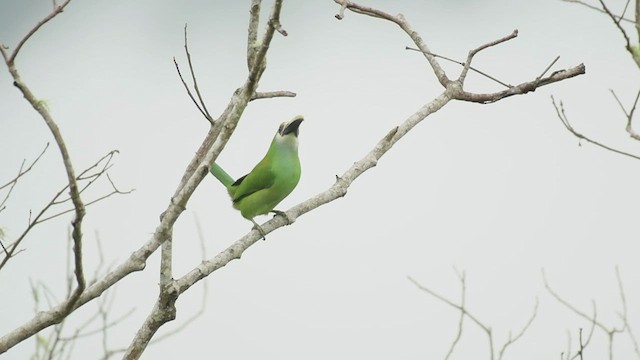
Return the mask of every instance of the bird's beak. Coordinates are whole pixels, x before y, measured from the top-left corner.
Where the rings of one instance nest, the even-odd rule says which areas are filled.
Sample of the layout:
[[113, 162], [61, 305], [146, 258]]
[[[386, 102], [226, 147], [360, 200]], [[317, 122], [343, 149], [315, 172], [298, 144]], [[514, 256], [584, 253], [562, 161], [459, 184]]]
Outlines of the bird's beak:
[[292, 133], [297, 137], [299, 132], [299, 127], [304, 119], [303, 120], [303, 116], [299, 115], [295, 117], [292, 120], [287, 123], [283, 124], [283, 125], [280, 132], [281, 136], [283, 136]]

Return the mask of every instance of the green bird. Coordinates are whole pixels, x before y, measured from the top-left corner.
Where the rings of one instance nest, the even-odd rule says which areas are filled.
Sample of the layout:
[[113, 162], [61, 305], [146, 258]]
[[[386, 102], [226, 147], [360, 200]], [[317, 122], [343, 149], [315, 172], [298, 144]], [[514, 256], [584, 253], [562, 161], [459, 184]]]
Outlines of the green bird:
[[266, 155], [247, 175], [235, 180], [214, 162], [210, 167], [210, 171], [226, 188], [232, 200], [234, 208], [240, 211], [243, 217], [251, 221], [264, 239], [265, 234], [261, 227], [255, 222], [254, 217], [272, 212], [285, 216], [283, 212], [273, 209], [292, 192], [298, 183], [301, 175], [301, 168], [298, 153], [298, 138], [299, 128], [304, 118], [299, 115], [281, 124], [271, 143]]

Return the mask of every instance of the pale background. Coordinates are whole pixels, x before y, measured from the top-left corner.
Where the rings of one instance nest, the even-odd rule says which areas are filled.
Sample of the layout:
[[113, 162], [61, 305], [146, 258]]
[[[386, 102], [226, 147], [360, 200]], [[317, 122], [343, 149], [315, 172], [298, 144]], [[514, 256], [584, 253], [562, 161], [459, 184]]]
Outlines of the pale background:
[[[543, 288], [541, 268], [558, 291], [587, 313], [596, 299], [600, 320], [617, 326], [620, 303], [615, 280], [616, 264], [625, 280], [631, 323], [640, 330], [640, 252], [638, 248], [639, 162], [579, 142], [563, 128], [551, 104], [550, 95], [563, 100], [574, 126], [587, 135], [639, 154], [640, 150], [624, 133], [625, 118], [607, 89], [615, 89], [625, 104], [631, 104], [638, 87], [638, 69], [624, 49], [622, 38], [608, 18], [588, 9], [554, 0], [534, 1], [366, 1], [370, 5], [392, 13], [402, 12], [434, 52], [462, 60], [469, 49], [519, 29], [519, 38], [479, 54], [473, 65], [511, 84], [534, 79], [559, 54], [555, 70], [585, 62], [588, 74], [490, 105], [453, 102], [415, 128], [372, 169], [354, 183], [347, 196], [303, 216], [293, 226], [280, 229], [206, 280], [209, 289], [206, 312], [181, 333], [149, 348], [142, 358], [307, 359], [442, 359], [455, 333], [459, 313], [419, 290], [405, 278], [409, 276], [455, 300], [461, 291], [453, 267], [468, 273], [467, 307], [494, 330], [498, 346], [525, 323], [538, 296], [540, 313], [526, 335], [505, 354], [509, 359], [557, 359], [565, 349], [569, 330], [576, 345], [578, 329], [590, 325], [559, 305]], [[39, 31], [17, 57], [18, 70], [37, 96], [45, 100], [65, 136], [77, 169], [85, 168], [111, 149], [121, 150], [110, 175], [122, 189], [136, 188], [136, 192], [91, 206], [84, 225], [87, 274], [97, 265], [96, 234], [101, 238], [107, 264], [119, 263], [148, 239], [208, 126], [183, 91], [171, 60], [174, 55], [184, 67], [183, 25], [189, 23], [190, 49], [211, 114], [219, 113], [246, 76], [245, 46], [249, 1], [73, 1], [64, 13]], [[393, 24], [348, 12], [343, 22], [334, 19], [339, 7], [331, 1], [285, 1], [281, 19], [289, 37], [275, 36], [260, 90], [294, 90], [296, 98], [252, 102], [218, 163], [236, 177], [248, 171], [263, 155], [279, 123], [299, 113], [306, 117], [299, 136], [303, 175], [297, 189], [278, 207], [283, 211], [325, 189], [393, 127], [442, 90], [421, 54], [404, 50], [411, 40]], [[4, 65], [0, 74], [0, 183], [13, 177], [23, 158], [33, 159], [48, 140], [53, 144], [36, 168], [18, 184], [0, 220], [9, 240], [21, 233], [30, 209], [38, 210], [65, 181], [65, 174], [48, 128], [14, 87]], [[71, 216], [38, 226], [23, 244], [25, 250], [0, 272], [0, 334], [14, 328], [34, 314], [29, 279], [45, 282], [62, 297], [65, 280], [66, 229]], [[177, 277], [196, 266], [201, 256], [194, 218], [200, 219], [209, 258], [247, 232], [252, 225], [232, 209], [224, 189], [210, 176], [197, 190], [176, 226], [174, 268]], [[145, 271], [131, 275], [117, 286], [113, 317], [137, 309], [108, 335], [110, 348], [126, 347], [157, 297], [158, 255], [152, 256]], [[12, 46], [51, 9], [51, 0], [0, 0], [0, 42]], [[488, 358], [486, 336], [468, 322], [456, 358]], [[178, 300], [178, 320], [161, 329], [161, 333], [176, 327], [199, 308], [202, 288], [200, 283]], [[78, 343], [74, 359], [94, 359], [102, 353], [99, 337]], [[606, 356], [606, 336], [598, 332], [589, 349], [590, 360]], [[33, 338], [12, 349], [3, 359], [26, 359], [35, 345]], [[473, 75], [466, 89], [478, 91], [500, 91], [499, 85]], [[629, 359], [634, 353], [623, 335], [615, 343], [616, 359]], [[72, 315], [70, 328], [96, 311], [92, 304]], [[451, 78], [457, 76], [459, 66], [444, 64]], [[106, 186], [85, 196], [89, 200], [107, 190]], [[618, 12], [624, 1], [607, 2]]]

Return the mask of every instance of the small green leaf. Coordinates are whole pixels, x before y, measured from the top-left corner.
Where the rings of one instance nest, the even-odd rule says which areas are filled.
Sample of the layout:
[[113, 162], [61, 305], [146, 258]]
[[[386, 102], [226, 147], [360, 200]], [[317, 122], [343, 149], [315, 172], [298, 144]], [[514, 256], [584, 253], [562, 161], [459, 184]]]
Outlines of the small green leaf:
[[640, 44], [636, 46], [631, 46], [631, 50], [634, 58], [640, 58]]

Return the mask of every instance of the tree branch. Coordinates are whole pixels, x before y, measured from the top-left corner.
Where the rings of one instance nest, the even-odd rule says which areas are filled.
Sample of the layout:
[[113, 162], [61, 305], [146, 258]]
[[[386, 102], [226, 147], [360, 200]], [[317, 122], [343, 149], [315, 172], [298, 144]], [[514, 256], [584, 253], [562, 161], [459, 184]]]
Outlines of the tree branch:
[[[583, 1], [577, 0], [561, 0], [561, 1], [570, 3], [574, 3], [579, 4], [591, 9], [602, 13], [606, 13], [604, 10], [598, 7], [591, 5], [590, 4]], [[634, 21], [630, 19], [622, 17], [621, 16], [618, 20], [618, 21], [622, 21], [629, 22], [633, 23]]]
[[450, 81], [445, 72], [431, 53], [430, 49], [417, 32], [413, 30], [402, 14], [395, 16], [373, 8], [357, 4], [347, 0], [333, 0], [337, 3], [341, 5], [340, 13], [335, 17], [341, 21], [344, 17], [344, 10], [348, 9], [354, 12], [376, 18], [379, 18], [390, 21], [396, 24], [411, 38], [414, 43], [423, 54], [433, 70], [435, 75], [442, 86], [446, 88]]
[[[254, 59], [253, 66], [243, 87], [237, 90], [222, 115], [211, 129], [186, 171], [176, 193], [172, 198], [171, 204], [161, 217], [161, 225], [167, 221], [167, 226], [154, 239], [162, 243], [171, 239], [174, 222], [184, 209], [189, 198], [195, 189], [206, 175], [210, 165], [223, 149], [234, 130], [246, 106], [255, 92], [262, 74], [266, 67], [266, 55], [277, 27], [282, 32], [279, 17], [282, 6], [282, 0], [275, 0], [267, 25], [267, 29], [258, 48]], [[157, 302], [145, 321], [136, 334], [124, 356], [125, 359], [138, 359], [144, 351], [159, 328], [167, 322], [175, 319], [176, 313], [175, 302], [180, 294], [175, 287], [175, 281], [166, 284], [162, 284]], [[255, 25], [250, 21], [250, 28]], [[155, 245], [156, 241], [152, 241]]]
[[4, 47], [0, 46], [0, 50], [10, 73], [14, 81], [14, 85], [21, 91], [24, 97], [40, 115], [49, 129], [59, 149], [67, 176], [71, 200], [74, 206], [75, 214], [72, 224], [73, 229], [72, 236], [74, 243], [76, 289], [62, 304], [62, 308], [60, 312], [56, 317], [56, 321], [59, 322], [70, 313], [86, 286], [83, 267], [82, 256], [82, 222], [86, 211], [79, 192], [71, 157], [61, 132], [46, 106], [40, 101], [36, 97], [25, 83], [22, 81], [15, 65], [15, 58], [21, 48], [32, 35], [43, 25], [60, 13], [68, 4], [70, 0], [66, 0], [62, 5], [55, 7], [53, 11], [33, 28], [28, 33], [20, 42], [12, 54], [9, 57]]
[[562, 101], [559, 102], [559, 105], [557, 105], [553, 96], [551, 96], [552, 103], [556, 111], [558, 117], [569, 132], [570, 132], [579, 139], [584, 140], [595, 145], [607, 150], [626, 156], [639, 160], [640, 160], [640, 156], [637, 156], [617, 149], [613, 148], [591, 139], [576, 131], [571, 125], [565, 113]]
[[63, 12], [64, 8], [69, 4], [71, 0], [66, 0], [60, 5], [56, 5], [54, 1], [54, 7], [53, 11], [40, 21], [21, 39], [16, 47], [12, 53], [4, 52], [7, 48], [4, 44], [0, 44], [0, 49], [7, 65], [13, 65], [16, 57], [23, 46], [30, 38], [34, 34], [43, 26], [59, 14]]
[[490, 42], [480, 46], [470, 51], [469, 52], [462, 71], [458, 79], [459, 83], [464, 83], [467, 74], [474, 56], [481, 51], [493, 46], [503, 43], [512, 39], [516, 38], [518, 34], [518, 30], [516, 28], [512, 33], [504, 37]]
[[609, 89], [618, 104], [625, 115], [627, 119], [627, 123], [625, 129], [628, 134], [634, 139], [640, 141], [640, 134], [635, 132], [632, 126], [633, 116], [637, 105], [640, 98], [640, 88], [637, 94], [631, 110], [628, 113], [620, 100], [612, 89]]
[[250, 99], [250, 101], [261, 99], [264, 99], [280, 97], [296, 97], [297, 94], [293, 92], [287, 91], [273, 91], [269, 92], [255, 92], [253, 96]]
[[465, 91], [460, 87], [455, 87], [453, 91], [455, 92], [454, 97], [459, 100], [474, 102], [485, 104], [492, 103], [511, 96], [525, 94], [534, 91], [540, 87], [558, 82], [580, 75], [585, 74], [585, 67], [583, 63], [579, 65], [568, 69], [556, 71], [547, 77], [521, 83], [510, 88], [502, 91], [492, 93], [478, 94]]

